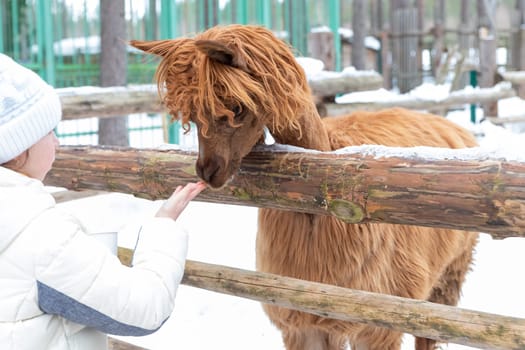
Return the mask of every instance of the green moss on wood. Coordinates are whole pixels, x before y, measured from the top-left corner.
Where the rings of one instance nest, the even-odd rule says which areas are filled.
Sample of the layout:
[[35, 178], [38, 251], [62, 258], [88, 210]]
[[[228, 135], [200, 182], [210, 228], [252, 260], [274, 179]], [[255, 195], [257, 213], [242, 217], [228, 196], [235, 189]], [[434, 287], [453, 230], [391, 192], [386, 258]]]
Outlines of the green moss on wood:
[[238, 199], [247, 201], [253, 198], [251, 196], [245, 189], [241, 188], [234, 188], [232, 192], [233, 196]]
[[195, 166], [193, 164], [185, 167], [180, 168], [181, 171], [185, 173], [193, 176], [197, 176]]
[[371, 198], [380, 199], [384, 199], [395, 198], [399, 196], [399, 192], [385, 190], [375, 189], [370, 189], [369, 192], [369, 197]]
[[119, 185], [115, 179], [115, 177], [111, 171], [107, 168], [104, 168], [104, 176], [107, 188], [108, 191], [113, 192], [117, 192]]
[[364, 213], [362, 207], [352, 202], [340, 199], [336, 199], [332, 200], [328, 203], [328, 210], [331, 214], [344, 221], [348, 223], [358, 223], [363, 221], [364, 217]]

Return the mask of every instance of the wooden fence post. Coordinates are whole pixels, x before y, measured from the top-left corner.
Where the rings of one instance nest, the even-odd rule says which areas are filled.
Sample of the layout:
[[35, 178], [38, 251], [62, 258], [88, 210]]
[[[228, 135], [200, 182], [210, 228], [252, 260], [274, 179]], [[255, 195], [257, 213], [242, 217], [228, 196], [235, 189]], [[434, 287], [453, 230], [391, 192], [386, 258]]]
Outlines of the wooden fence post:
[[390, 61], [390, 55], [391, 41], [389, 40], [389, 36], [387, 32], [383, 30], [380, 34], [381, 42], [381, 70], [380, 72], [383, 77], [383, 87], [386, 89], [392, 89], [392, 65]]
[[444, 27], [444, 0], [438, 0], [434, 2], [434, 29], [433, 27], [434, 40], [433, 49], [434, 53], [432, 61], [432, 71], [435, 78], [438, 78], [438, 74], [441, 67], [442, 56], [445, 48]]
[[[520, 56], [520, 60], [519, 64], [520, 70], [525, 70], [525, 24], [522, 24], [520, 28], [519, 34]], [[523, 99], [525, 99], [525, 85], [523, 84], [522, 84], [518, 86], [518, 96]]]
[[394, 15], [393, 30], [394, 44], [395, 48], [394, 52], [395, 72], [394, 76], [397, 78], [397, 85], [401, 93], [410, 91], [413, 88], [420, 84], [421, 80], [418, 70], [417, 54], [418, 44], [417, 15], [417, 10], [413, 7], [409, 8], [401, 8], [395, 11]]
[[[497, 42], [495, 36], [480, 34], [480, 73], [481, 71], [479, 86], [483, 88], [490, 87], [494, 85], [496, 70], [497, 72], [496, 57], [496, 48]], [[489, 102], [491, 103], [482, 104], [483, 111], [485, 116], [497, 116], [498, 114], [497, 102]]]
[[352, 23], [353, 33], [352, 42], [351, 59], [351, 63], [353, 67], [358, 70], [365, 70], [366, 63], [366, 49], [365, 45], [366, 29], [366, 2], [362, 0], [352, 0]]
[[[313, 31], [308, 34], [308, 52], [310, 57], [318, 59], [322, 61], [325, 65], [325, 70], [331, 71], [335, 71], [335, 55], [334, 36], [331, 31]], [[340, 40], [339, 36], [337, 39]]]
[[[463, 60], [468, 62], [471, 54], [470, 50], [474, 48], [474, 30], [472, 21], [471, 16], [471, 12], [469, 6], [470, 1], [466, 0], [461, 1], [460, 23], [458, 29], [458, 40], [459, 52]], [[464, 71], [456, 73], [461, 75], [457, 78], [458, 85], [455, 87], [460, 90], [471, 83], [469, 75], [470, 75], [470, 71]]]
[[[510, 70], [519, 71], [525, 71], [525, 0], [516, 0], [515, 11], [511, 15], [511, 26], [512, 30], [509, 51], [509, 64]], [[515, 84], [519, 98], [525, 99], [525, 84]]]

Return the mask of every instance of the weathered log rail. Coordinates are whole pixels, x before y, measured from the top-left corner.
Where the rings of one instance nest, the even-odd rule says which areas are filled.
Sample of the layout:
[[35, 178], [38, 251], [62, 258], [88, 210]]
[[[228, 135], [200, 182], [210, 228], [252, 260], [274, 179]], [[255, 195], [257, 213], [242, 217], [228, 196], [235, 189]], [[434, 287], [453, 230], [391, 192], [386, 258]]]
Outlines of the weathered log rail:
[[525, 84], [525, 71], [499, 71], [498, 73], [501, 75], [502, 79], [516, 85], [521, 85]]
[[525, 319], [508, 317], [399, 297], [349, 289], [274, 275], [196, 262], [187, 261], [183, 284], [293, 309], [315, 314], [319, 316], [386, 328], [444, 342], [451, 342], [483, 349], [525, 349]]
[[148, 350], [148, 349], [129, 343], [123, 341], [112, 337], [108, 337], [108, 350]]
[[94, 117], [104, 118], [136, 113], [150, 113], [154, 112], [158, 113], [166, 111], [162, 105], [159, 98], [157, 87], [153, 85], [142, 85], [138, 86], [118, 87], [90, 87], [70, 88], [56, 89], [61, 99], [63, 118], [65, 120], [70, 120]]
[[[231, 183], [219, 190], [207, 190], [197, 198], [205, 201], [290, 210], [335, 216], [349, 223], [381, 222], [462, 229], [486, 232], [497, 238], [513, 236], [525, 237], [525, 163], [487, 157], [480, 159], [479, 149], [461, 150], [441, 150], [445, 154], [431, 160], [425, 153], [431, 151], [426, 148], [401, 149], [378, 146], [363, 146], [348, 149], [344, 152], [305, 152], [301, 149], [284, 148], [285, 152], [258, 149], [243, 159], [240, 170]], [[85, 146], [81, 147], [63, 147], [59, 150], [53, 169], [46, 179], [47, 183], [75, 190], [87, 189], [129, 193], [149, 199], [167, 198], [176, 186], [197, 179], [194, 168], [197, 152], [126, 149]]]
[[[92, 117], [98, 117], [102, 118], [135, 113], [166, 112], [160, 102], [156, 86], [150, 85], [139, 85], [141, 86], [118, 87], [90, 87], [57, 89], [61, 100], [63, 111], [63, 119], [68, 120]], [[402, 107], [411, 109], [430, 110], [441, 110], [445, 108], [467, 104], [492, 102], [505, 98], [516, 96], [516, 93], [509, 84], [502, 84], [495, 88], [484, 88], [466, 92], [462, 91], [452, 92], [447, 98], [439, 100], [430, 100], [408, 96], [390, 101], [384, 101], [345, 103], [338, 104], [332, 103], [324, 104], [322, 114], [332, 116], [350, 113], [356, 110], [377, 110], [392, 107]], [[320, 94], [322, 90], [327, 89], [322, 95], [331, 94], [341, 88], [341, 80], [345, 81], [344, 78], [333, 78], [333, 81], [326, 79], [318, 82], [312, 81], [310, 83], [314, 92]], [[354, 85], [353, 80], [344, 84]]]
[[321, 78], [313, 78], [308, 80], [308, 83], [311, 89], [313, 95], [323, 98], [324, 97], [332, 97], [341, 94], [355, 92], [380, 89], [383, 85], [383, 77], [378, 73], [374, 71], [360, 71], [352, 74], [346, 74], [333, 72], [332, 76], [325, 76]]
[[507, 117], [502, 118], [498, 117], [494, 117], [490, 116], [484, 118], [488, 120], [492, 123], [496, 125], [510, 124], [517, 123], [525, 123], [525, 114], [523, 115], [518, 115]]
[[[132, 85], [125, 87], [99, 87], [91, 86], [75, 88], [67, 88], [57, 89], [63, 108], [63, 119], [68, 120], [92, 117], [104, 118], [135, 113], [154, 113], [166, 112], [160, 101], [156, 85]], [[383, 83], [382, 75], [373, 71], [365, 71], [352, 74], [335, 73], [308, 81], [313, 94], [319, 98], [332, 97], [338, 94], [358, 91], [379, 89]]]
[[[444, 342], [449, 342], [486, 349], [525, 349], [525, 319], [504, 316], [481, 312], [416, 300], [350, 289], [247, 270], [187, 260], [182, 284], [221, 293], [315, 314], [320, 316], [386, 328]], [[123, 263], [129, 265], [132, 253], [129, 249], [119, 248], [119, 257]]]
[[516, 91], [507, 83], [500, 83], [498, 86], [490, 88], [481, 88], [469, 91], [462, 90], [451, 92], [446, 98], [440, 99], [425, 99], [413, 96], [408, 96], [391, 100], [368, 102], [342, 103], [329, 103], [325, 104], [326, 115], [331, 116], [343, 115], [351, 113], [358, 110], [363, 110], [374, 111], [394, 107], [401, 107], [411, 109], [435, 111], [468, 104], [485, 103], [495, 102], [501, 99], [508, 98], [516, 96]]

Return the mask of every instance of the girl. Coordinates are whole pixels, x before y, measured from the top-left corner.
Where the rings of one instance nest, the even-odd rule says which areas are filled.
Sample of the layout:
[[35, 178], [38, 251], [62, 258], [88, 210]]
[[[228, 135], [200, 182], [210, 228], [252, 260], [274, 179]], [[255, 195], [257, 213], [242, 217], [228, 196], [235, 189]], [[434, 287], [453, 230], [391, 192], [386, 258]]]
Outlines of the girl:
[[187, 249], [187, 234], [178, 228], [175, 221], [186, 205], [207, 186], [202, 183], [191, 183], [177, 189], [152, 218], [143, 223], [133, 258], [133, 268], [126, 267], [103, 245], [85, 233], [79, 220], [59, 210], [52, 196], [46, 192], [42, 182], [53, 163], [58, 142], [53, 130], [61, 119], [61, 107], [57, 93], [33, 72], [19, 65], [5, 55], [0, 55], [0, 348], [21, 350], [30, 349], [107, 349], [107, 334], [140, 336], [154, 332], [160, 328], [173, 310], [176, 291], [183, 275]]

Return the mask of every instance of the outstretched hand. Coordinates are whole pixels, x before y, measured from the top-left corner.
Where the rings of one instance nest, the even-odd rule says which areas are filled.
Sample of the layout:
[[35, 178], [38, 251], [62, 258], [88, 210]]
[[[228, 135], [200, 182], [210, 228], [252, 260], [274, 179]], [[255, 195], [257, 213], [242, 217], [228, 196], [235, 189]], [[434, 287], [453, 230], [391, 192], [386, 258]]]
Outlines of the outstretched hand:
[[184, 186], [178, 186], [173, 193], [164, 203], [158, 211], [155, 217], [167, 217], [176, 220], [186, 207], [188, 203], [207, 187], [207, 185], [201, 181], [196, 183], [189, 183]]

